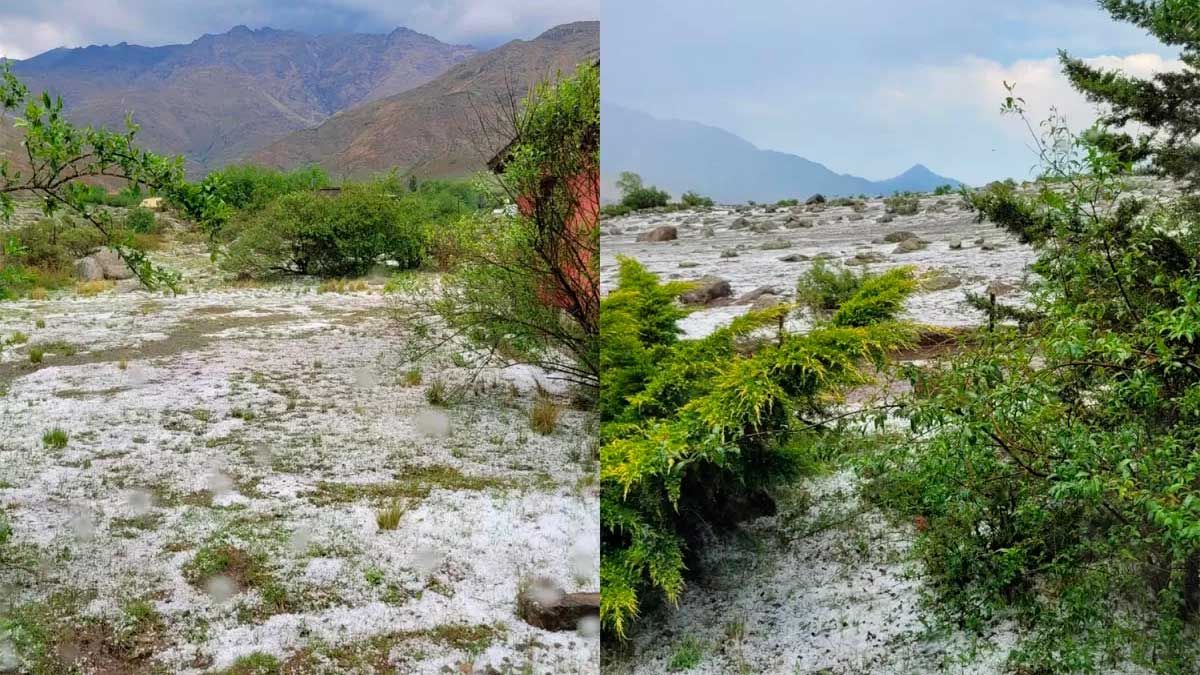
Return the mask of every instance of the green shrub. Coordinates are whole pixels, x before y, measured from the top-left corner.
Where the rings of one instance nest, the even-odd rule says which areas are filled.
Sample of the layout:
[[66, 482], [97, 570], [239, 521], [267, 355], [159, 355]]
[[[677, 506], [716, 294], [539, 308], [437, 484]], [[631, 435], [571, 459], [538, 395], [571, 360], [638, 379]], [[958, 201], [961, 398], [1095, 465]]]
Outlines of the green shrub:
[[955, 188], [949, 184], [945, 184], [936, 187], [932, 193], [936, 196], [941, 196], [948, 195], [954, 192]]
[[812, 266], [798, 279], [796, 291], [796, 302], [800, 307], [808, 309], [814, 316], [823, 317], [836, 310], [850, 297], [857, 292], [862, 282], [862, 277], [855, 274], [853, 270], [841, 265], [831, 269], [822, 258], [814, 259]]
[[898, 215], [914, 215], [918, 213], [920, 204], [918, 195], [910, 193], [898, 193], [890, 197], [884, 199], [885, 211], [887, 213]]
[[666, 207], [669, 201], [669, 194], [652, 186], [647, 188], [639, 188], [624, 195], [620, 204], [632, 210], [639, 210], [657, 207]]
[[799, 205], [799, 200], [794, 198], [788, 199], [782, 199], [776, 202], [775, 206], [780, 208], [787, 207], [794, 207]]
[[621, 205], [631, 210], [638, 210], [657, 207], [666, 207], [669, 201], [669, 194], [652, 186], [648, 187], [644, 186], [642, 179], [638, 174], [630, 172], [622, 172], [617, 181], [617, 186], [622, 195]]
[[67, 432], [60, 428], [56, 427], [45, 432], [42, 437], [43, 446], [49, 449], [61, 449], [67, 446], [69, 438]]
[[156, 217], [154, 213], [148, 209], [139, 206], [131, 209], [127, 214], [125, 220], [125, 227], [132, 232], [139, 234], [148, 234], [158, 232], [158, 225]]
[[259, 278], [281, 273], [309, 274], [324, 277], [352, 277], [364, 275], [380, 258], [395, 261], [401, 269], [411, 269], [420, 265], [425, 258], [428, 242], [428, 229], [468, 211], [470, 206], [440, 192], [418, 192], [398, 196], [388, 193], [378, 185], [348, 186], [334, 197], [312, 192], [297, 192], [279, 198], [260, 211], [247, 215], [230, 228], [231, 241], [222, 264], [225, 269], [247, 277]]
[[683, 206], [691, 208], [700, 207], [711, 207], [714, 203], [712, 199], [707, 197], [702, 196], [692, 191], [688, 191], [681, 194], [680, 202]]
[[[915, 547], [944, 620], [984, 632], [1000, 620], [1022, 626], [1022, 640], [1010, 656], [1009, 671], [1031, 673], [1106, 672], [1141, 669], [1161, 673], [1194, 673], [1200, 654], [1193, 636], [1200, 619], [1200, 472], [1196, 452], [1200, 426], [1200, 370], [1196, 361], [1200, 311], [1200, 202], [1193, 185], [1173, 203], [1135, 196], [1125, 181], [1133, 163], [1093, 133], [1075, 139], [1058, 118], [1050, 119], [1038, 147], [1055, 149], [1046, 158], [1057, 187], [1022, 196], [1012, 184], [996, 183], [969, 196], [970, 207], [1035, 249], [1038, 287], [1022, 327], [1001, 326], [979, 336], [980, 344], [947, 362], [908, 372], [917, 396], [907, 413], [914, 433], [866, 465], [873, 497], [919, 525]], [[1104, 74], [1097, 86], [1122, 88], [1126, 81]], [[1014, 96], [1006, 108], [1024, 114]], [[1164, 148], [1161, 160], [1179, 161]], [[1166, 14], [1158, 28], [1173, 25]]]
[[634, 210], [622, 204], [608, 204], [601, 207], [600, 212], [602, 216], [611, 217], [618, 217], [626, 215]]
[[680, 341], [677, 322], [683, 313], [672, 300], [687, 287], [682, 284], [664, 284], [633, 260], [621, 259], [617, 287], [603, 300], [601, 315], [601, 455], [602, 505], [601, 618], [606, 629], [624, 638], [648, 595], [658, 594], [674, 602], [685, 585], [685, 558], [694, 553], [708, 527], [728, 527], [749, 511], [769, 513], [774, 504], [764, 490], [795, 475], [802, 467], [801, 442], [814, 433], [795, 426], [793, 421], [829, 418], [829, 394], [869, 381], [865, 364], [879, 365], [889, 351], [909, 343], [909, 327], [884, 320], [876, 296], [890, 299], [912, 287], [895, 275], [849, 299], [873, 311], [853, 311], [857, 325], [819, 324], [806, 334], [780, 333], [769, 342], [754, 338], [756, 331], [779, 326], [787, 305], [747, 314], [702, 339]]

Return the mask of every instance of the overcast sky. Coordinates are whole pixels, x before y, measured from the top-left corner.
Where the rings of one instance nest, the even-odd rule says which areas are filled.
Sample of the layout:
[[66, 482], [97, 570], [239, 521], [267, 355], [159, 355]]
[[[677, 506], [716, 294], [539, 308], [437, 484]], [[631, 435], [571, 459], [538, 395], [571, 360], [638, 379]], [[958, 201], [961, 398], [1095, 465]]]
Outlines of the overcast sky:
[[602, 12], [603, 99], [661, 117], [693, 120], [724, 128], [764, 148], [796, 153], [836, 170], [875, 179], [887, 178], [919, 162], [944, 175], [975, 184], [1006, 176], [1027, 177], [1034, 160], [1025, 143], [1027, 136], [1019, 121], [999, 114], [1004, 79], [1014, 83], [1040, 119], [1053, 104], [1065, 113], [1073, 126], [1086, 127], [1094, 118], [1093, 109], [1060, 77], [1056, 49], [1143, 74], [1178, 66], [1177, 52], [1163, 47], [1139, 28], [1115, 22], [1092, 0], [903, 0], [839, 0], [835, 2], [764, 0], [749, 3], [730, 0], [604, 0]]
[[298, 30], [311, 33], [352, 32], [388, 33], [401, 25], [447, 42], [489, 48], [515, 38], [528, 39], [560, 23], [599, 18], [600, 0], [0, 0], [0, 55], [20, 60], [60, 46], [74, 47], [125, 42], [152, 46], [189, 42], [206, 33], [222, 33], [237, 25]]

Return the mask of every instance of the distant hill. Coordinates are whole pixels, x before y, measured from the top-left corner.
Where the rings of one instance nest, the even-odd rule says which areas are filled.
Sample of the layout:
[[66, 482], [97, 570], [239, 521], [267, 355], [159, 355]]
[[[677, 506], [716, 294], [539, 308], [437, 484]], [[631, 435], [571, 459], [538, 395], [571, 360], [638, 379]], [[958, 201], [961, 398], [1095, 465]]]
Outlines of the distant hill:
[[54, 50], [13, 64], [13, 71], [35, 91], [47, 89], [64, 97], [69, 117], [75, 122], [121, 129], [129, 111], [141, 128], [139, 137], [145, 147], [166, 154], [184, 154], [192, 175], [225, 165], [295, 130], [316, 126], [340, 110], [399, 93], [424, 84], [478, 52], [474, 47], [445, 44], [434, 38], [402, 27], [386, 35], [336, 34], [316, 36], [267, 28], [255, 30], [240, 25], [221, 35], [205, 35], [189, 44], [148, 47], [125, 44]]
[[566, 24], [551, 29], [531, 41], [515, 40], [456, 65], [441, 76], [417, 88], [338, 113], [315, 128], [294, 132], [251, 155], [254, 162], [285, 168], [318, 163], [337, 176], [361, 176], [394, 168], [430, 176], [462, 175], [483, 168], [491, 154], [510, 139], [480, 133], [478, 114], [488, 118], [494, 114], [498, 101], [511, 92], [522, 98], [536, 82], [572, 72], [578, 64], [599, 59], [599, 21]]
[[789, 198], [806, 198], [816, 193], [833, 196], [890, 194], [897, 191], [928, 191], [945, 184], [959, 185], [958, 181], [938, 175], [918, 164], [892, 179], [873, 181], [847, 174], [837, 174], [819, 163], [791, 154], [761, 149], [728, 131], [694, 122], [658, 119], [644, 113], [602, 102], [601, 110], [602, 120], [601, 152], [603, 197], [606, 202], [617, 199], [613, 186], [619, 172], [632, 171], [641, 175], [646, 183], [655, 185], [677, 197], [684, 191], [693, 190], [720, 202], [735, 203], [750, 201], [768, 202]]

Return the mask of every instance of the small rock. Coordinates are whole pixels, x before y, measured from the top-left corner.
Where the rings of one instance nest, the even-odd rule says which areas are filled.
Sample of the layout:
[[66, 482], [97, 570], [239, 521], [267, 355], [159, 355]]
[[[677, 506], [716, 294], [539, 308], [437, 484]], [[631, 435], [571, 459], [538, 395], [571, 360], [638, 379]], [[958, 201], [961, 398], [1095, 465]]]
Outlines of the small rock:
[[980, 245], [980, 250], [985, 251], [993, 251], [997, 249], [997, 245], [991, 242], [985, 242]]
[[732, 223], [730, 227], [735, 230], [748, 228], [749, 224], [748, 219], [743, 216], [738, 216]]
[[551, 580], [543, 577], [535, 580], [519, 593], [517, 604], [517, 615], [527, 623], [543, 630], [558, 631], [576, 630], [580, 621], [586, 617], [599, 615], [600, 593], [566, 593]]
[[893, 253], [903, 253], [912, 252], [924, 249], [929, 245], [927, 241], [917, 238], [912, 238], [910, 239], [906, 239], [900, 242], [893, 251]]
[[823, 204], [826, 202], [826, 198], [822, 194], [818, 193], [811, 196], [805, 203], [806, 205], [810, 206], [818, 204]]
[[780, 293], [776, 287], [770, 286], [762, 286], [751, 291], [738, 298], [734, 303], [741, 305], [753, 303], [763, 296], [776, 296]]
[[886, 234], [883, 239], [887, 243], [896, 243], [911, 239], [917, 238], [917, 235], [908, 231], [897, 231]]
[[936, 291], [952, 289], [958, 287], [961, 283], [961, 279], [951, 274], [943, 272], [927, 278], [922, 281], [921, 286], [924, 290], [931, 291]]
[[659, 226], [652, 230], [639, 234], [636, 239], [637, 242], [663, 242], [676, 240], [678, 236], [677, 228], [673, 226]]
[[103, 269], [97, 260], [92, 255], [75, 261], [75, 275], [78, 280], [86, 282], [95, 281], [104, 279], [104, 273]]
[[803, 254], [793, 253], [779, 258], [779, 261], [792, 263], [808, 261], [810, 257]]
[[691, 261], [681, 261], [678, 266], [680, 268], [694, 268], [699, 266], [699, 263]]
[[769, 232], [777, 228], [779, 224], [769, 221], [759, 221], [750, 226], [749, 230], [754, 233], [759, 234]]
[[949, 242], [949, 250], [960, 250], [963, 248], [963, 244], [961, 240], [953, 240]]
[[680, 301], [686, 304], [708, 304], [715, 300], [732, 296], [732, 290], [728, 280], [713, 276], [706, 276], [697, 281], [692, 289], [680, 295]]
[[759, 247], [762, 250], [778, 250], [790, 248], [793, 244], [787, 240], [777, 239], [776, 240], [765, 242]]
[[739, 254], [736, 250], [732, 249], [726, 249], [721, 252], [720, 257], [723, 258], [735, 258], [739, 256]]
[[886, 257], [876, 252], [862, 252], [857, 254], [844, 262], [849, 266], [854, 266], [885, 262]]
[[773, 294], [763, 294], [753, 301], [750, 307], [751, 311], [759, 311], [771, 308], [781, 303], [782, 299]]
[[133, 272], [125, 262], [120, 257], [115, 249], [104, 247], [92, 253], [90, 257], [94, 258], [103, 270], [104, 278], [112, 280], [120, 280], [129, 279], [134, 276]]
[[1002, 297], [1011, 294], [1016, 290], [1016, 286], [1000, 281], [993, 281], [988, 286], [986, 290], [987, 294], [993, 294], [998, 297]]

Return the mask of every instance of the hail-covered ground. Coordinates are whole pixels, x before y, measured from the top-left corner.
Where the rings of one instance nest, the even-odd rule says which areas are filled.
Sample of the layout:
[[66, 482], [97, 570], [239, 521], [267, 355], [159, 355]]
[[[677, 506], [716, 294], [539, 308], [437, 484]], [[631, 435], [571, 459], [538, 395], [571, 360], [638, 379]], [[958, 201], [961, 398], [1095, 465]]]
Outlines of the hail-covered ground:
[[[564, 392], [538, 370], [485, 370], [459, 401], [433, 406], [443, 386], [464, 382], [471, 368], [448, 349], [412, 365], [403, 348], [418, 339], [393, 317], [381, 280], [320, 293], [314, 280], [241, 288], [221, 282], [199, 244], [170, 246], [156, 256], [186, 273], [185, 294], [146, 293], [127, 283], [88, 297], [67, 290], [43, 299], [0, 303], [0, 336], [19, 339], [0, 356], [0, 504], [12, 527], [12, 540], [0, 565], [0, 672], [20, 672], [39, 663], [76, 663], [82, 673], [592, 673], [598, 669], [600, 644], [595, 625], [557, 634], [532, 627], [516, 616], [517, 591], [532, 578], [548, 576], [568, 592], [598, 589], [598, 509], [593, 418], [573, 408]], [[561, 419], [552, 434], [531, 429], [530, 409], [539, 388], [560, 392]]]
[[[860, 498], [860, 480], [851, 468], [792, 484], [776, 493], [778, 514], [747, 522], [737, 532], [714, 535], [677, 606], [661, 605], [645, 608], [636, 632], [626, 644], [606, 650], [603, 672], [613, 675], [650, 675], [664, 672], [719, 673], [924, 675], [930, 673], [999, 674], [1020, 633], [1006, 624], [985, 635], [970, 635], [945, 627], [927, 608], [919, 563], [910, 554], [913, 525], [894, 522]], [[1028, 298], [1033, 250], [988, 223], [979, 223], [957, 195], [925, 196], [916, 215], [889, 214], [883, 200], [807, 206], [726, 206], [670, 212], [643, 212], [602, 221], [602, 280], [605, 293], [615, 287], [618, 257], [632, 257], [664, 279], [692, 281], [715, 276], [730, 282], [730, 298], [694, 310], [682, 323], [689, 337], [703, 335], [749, 309], [764, 291], [784, 302], [793, 296], [797, 278], [817, 260], [877, 271], [900, 265], [914, 265], [923, 287], [906, 305], [906, 319], [947, 328], [979, 325], [987, 317], [966, 303], [965, 292], [996, 293], [1000, 301], [1021, 303]], [[637, 241], [638, 235], [664, 226], [675, 227], [678, 239], [661, 242]], [[880, 395], [879, 389], [856, 394]]]

